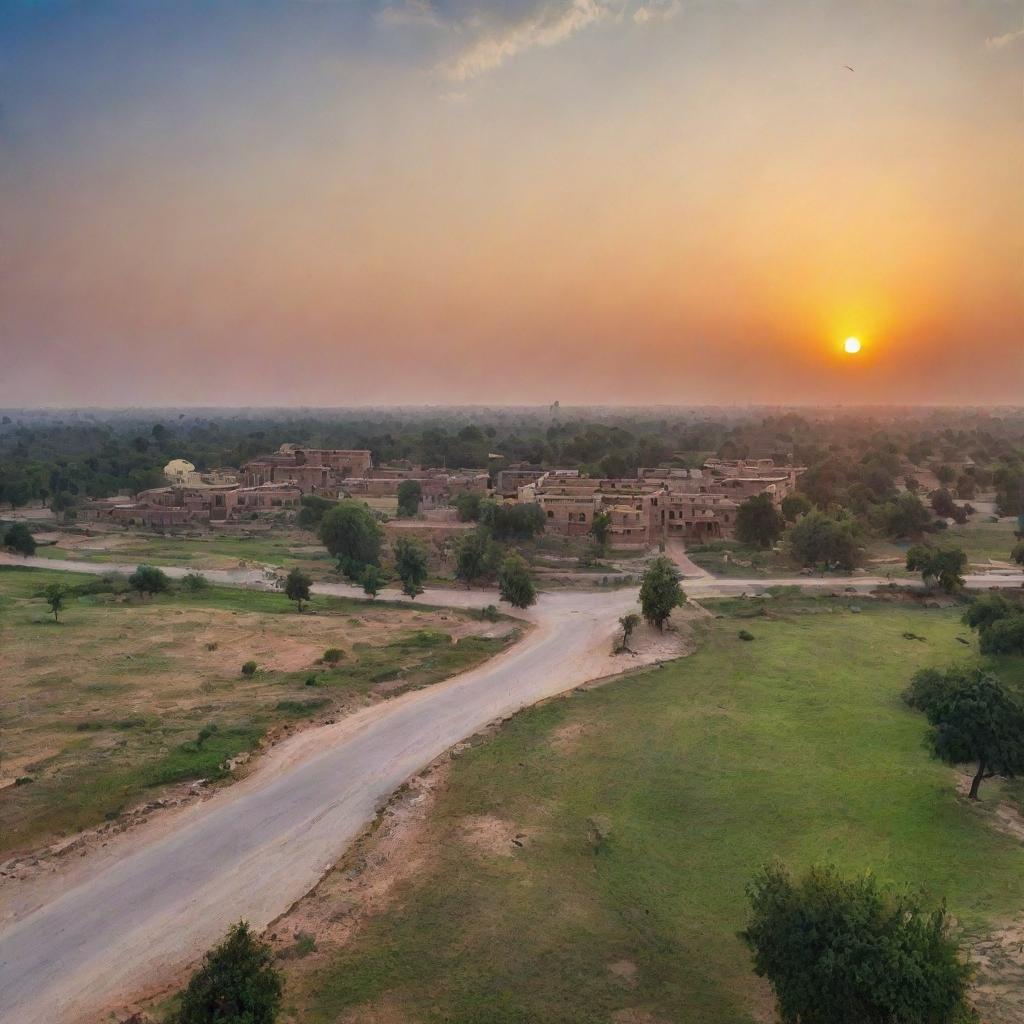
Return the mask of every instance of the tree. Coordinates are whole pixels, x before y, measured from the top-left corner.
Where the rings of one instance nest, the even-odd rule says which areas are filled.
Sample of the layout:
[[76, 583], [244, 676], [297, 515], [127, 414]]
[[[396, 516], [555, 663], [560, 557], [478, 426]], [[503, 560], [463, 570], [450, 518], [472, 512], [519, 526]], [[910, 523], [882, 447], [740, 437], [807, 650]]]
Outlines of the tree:
[[27, 558], [35, 554], [37, 545], [33, 536], [27, 525], [22, 522], [16, 522], [9, 527], [4, 536], [4, 547]]
[[325, 498], [320, 495], [307, 494], [300, 496], [300, 508], [296, 518], [297, 525], [303, 528], [311, 530], [317, 529], [325, 513], [338, 504], [337, 500]]
[[793, 523], [801, 516], [811, 511], [813, 505], [807, 496], [799, 492], [794, 492], [783, 498], [781, 505], [781, 512], [786, 522]]
[[401, 581], [403, 593], [413, 599], [423, 592], [423, 584], [428, 576], [428, 561], [426, 548], [417, 538], [401, 537], [395, 544], [396, 573]]
[[801, 565], [810, 567], [822, 564], [849, 570], [856, 566], [859, 553], [856, 522], [846, 514], [835, 517], [817, 509], [813, 509], [798, 520], [788, 531], [788, 538], [791, 555]]
[[64, 608], [67, 591], [60, 583], [51, 583], [44, 589], [44, 597], [54, 616], [55, 622], [59, 622], [59, 612]]
[[949, 765], [977, 763], [969, 794], [972, 800], [978, 799], [978, 790], [983, 779], [997, 773], [1011, 778], [1024, 771], [1024, 710], [1018, 700], [1009, 693], [998, 679], [979, 668], [950, 676], [934, 688], [925, 703], [924, 710], [932, 729], [928, 740], [935, 756]]
[[407, 518], [415, 516], [419, 511], [419, 507], [422, 500], [422, 483], [418, 480], [403, 480], [399, 485], [397, 493], [398, 501], [398, 515]]
[[177, 1024], [275, 1024], [281, 1008], [283, 987], [281, 973], [275, 965], [273, 953], [269, 946], [254, 935], [245, 922], [240, 922], [231, 929], [223, 942], [204, 957], [203, 964], [192, 977], [184, 992], [177, 1018]]
[[59, 517], [64, 516], [76, 507], [76, 499], [74, 495], [67, 491], [59, 491], [51, 497], [50, 507], [54, 514]]
[[813, 867], [796, 883], [781, 865], [764, 868], [747, 887], [752, 916], [742, 936], [753, 952], [755, 973], [771, 982], [782, 1024], [954, 1024], [975, 1019], [967, 1003], [967, 990], [974, 970], [961, 959], [944, 905], [930, 911], [923, 908], [917, 895], [905, 890], [883, 890], [871, 873], [843, 879], [833, 867]]
[[639, 597], [644, 620], [662, 631], [673, 610], [685, 603], [686, 597], [680, 584], [681, 575], [675, 563], [665, 556], [658, 556], [650, 563], [643, 576]]
[[956, 478], [956, 472], [952, 467], [946, 464], [942, 464], [935, 469], [935, 475], [940, 484], [944, 487], [949, 485]]
[[370, 510], [364, 503], [346, 499], [323, 513], [319, 527], [319, 535], [322, 542], [331, 555], [336, 558], [340, 569], [350, 579], [357, 580], [368, 565], [379, 565], [380, 550], [384, 532]]
[[970, 604], [963, 617], [963, 622], [978, 631], [981, 653], [985, 655], [1024, 653], [1024, 609], [997, 592], [976, 597]]
[[962, 549], [951, 547], [940, 547], [924, 544], [916, 544], [907, 551], [906, 567], [909, 571], [920, 572], [925, 583], [929, 588], [935, 580], [945, 592], [952, 593], [962, 588], [964, 583], [963, 572], [967, 564], [967, 558]]
[[182, 584], [186, 591], [195, 593], [209, 588], [209, 582], [205, 576], [195, 571], [191, 571], [182, 578]]
[[293, 567], [286, 577], [284, 591], [289, 600], [296, 602], [298, 611], [301, 615], [303, 608], [303, 603], [310, 600], [312, 580], [310, 576], [297, 567]]
[[594, 538], [596, 543], [603, 553], [606, 548], [611, 525], [611, 518], [609, 514], [605, 512], [598, 512], [593, 518], [590, 531]]
[[144, 564], [138, 566], [128, 579], [129, 586], [140, 593], [151, 595], [167, 591], [170, 585], [169, 579], [163, 571], [156, 567]]
[[466, 492], [457, 495], [454, 500], [458, 520], [462, 522], [476, 521], [480, 518], [481, 503], [484, 497], [478, 492]]
[[515, 504], [503, 505], [491, 500], [481, 502], [479, 521], [489, 528], [496, 539], [529, 539], [543, 531], [545, 523], [544, 513], [538, 504]]
[[774, 545], [782, 534], [785, 523], [782, 515], [776, 507], [770, 494], [763, 493], [752, 496], [742, 503], [737, 512], [735, 525], [737, 538], [741, 543], [766, 549]]
[[932, 508], [937, 515], [944, 518], [951, 518], [956, 519], [960, 513], [960, 508], [956, 504], [950, 491], [945, 488], [940, 488], [933, 492], [930, 500]]
[[1015, 562], [1016, 564], [1024, 566], [1024, 541], [1019, 541], [1013, 548], [1010, 555], [1011, 561]]
[[631, 635], [640, 624], [641, 620], [640, 616], [635, 613], [629, 613], [619, 618], [619, 623], [623, 631], [622, 648], [628, 650], [628, 645]]
[[498, 572], [498, 580], [500, 597], [515, 607], [523, 609], [528, 608], [536, 602], [536, 590], [525, 561], [519, 555], [511, 554], [504, 559]]
[[908, 491], [901, 494], [893, 501], [881, 506], [879, 513], [882, 528], [887, 535], [898, 538], [917, 538], [932, 527], [932, 515], [917, 495]]
[[376, 597], [382, 588], [385, 581], [384, 573], [377, 565], [367, 565], [363, 571], [358, 581], [366, 594], [372, 599]]
[[479, 527], [461, 538], [457, 543], [455, 577], [470, 586], [478, 580], [489, 578], [496, 573], [501, 549], [492, 541], [489, 531], [484, 527]]

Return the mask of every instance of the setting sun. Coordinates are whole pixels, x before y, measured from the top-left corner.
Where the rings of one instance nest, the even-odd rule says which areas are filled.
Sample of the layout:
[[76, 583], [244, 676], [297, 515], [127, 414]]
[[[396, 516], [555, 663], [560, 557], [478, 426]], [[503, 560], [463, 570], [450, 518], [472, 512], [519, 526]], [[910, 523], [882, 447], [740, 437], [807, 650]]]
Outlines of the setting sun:
[[844, 351], [848, 354], [855, 354], [860, 352], [861, 348], [861, 343], [859, 339], [855, 337], [848, 337], [844, 342]]

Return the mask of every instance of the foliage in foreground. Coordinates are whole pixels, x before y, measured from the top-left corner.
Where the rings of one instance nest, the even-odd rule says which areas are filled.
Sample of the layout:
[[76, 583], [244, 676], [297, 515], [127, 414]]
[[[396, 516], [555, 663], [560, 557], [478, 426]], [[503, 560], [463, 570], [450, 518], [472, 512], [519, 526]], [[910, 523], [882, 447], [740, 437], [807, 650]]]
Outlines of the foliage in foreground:
[[756, 973], [772, 983], [782, 1024], [961, 1024], [976, 1019], [965, 1000], [973, 969], [963, 961], [951, 935], [946, 908], [924, 909], [915, 893], [882, 889], [870, 873], [846, 880], [832, 867], [813, 867], [796, 883], [782, 866], [768, 866], [747, 886], [752, 912], [743, 937], [753, 952]]
[[281, 975], [274, 963], [271, 948], [254, 935], [245, 922], [240, 922], [231, 929], [223, 942], [205, 955], [202, 965], [192, 977], [183, 995], [176, 1024], [274, 1024], [281, 1009], [283, 986]]

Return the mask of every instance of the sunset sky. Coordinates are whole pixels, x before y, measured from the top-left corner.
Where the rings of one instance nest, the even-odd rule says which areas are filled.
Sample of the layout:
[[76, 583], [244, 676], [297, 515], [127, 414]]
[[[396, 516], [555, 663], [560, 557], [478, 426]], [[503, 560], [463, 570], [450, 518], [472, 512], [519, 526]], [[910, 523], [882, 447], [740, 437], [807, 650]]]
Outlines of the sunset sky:
[[[0, 405], [346, 405], [376, 403], [749, 403], [899, 402], [1024, 403], [1024, 0], [805, 0], [290, 0], [0, 0]], [[862, 340], [859, 355], [842, 353], [848, 335]]]

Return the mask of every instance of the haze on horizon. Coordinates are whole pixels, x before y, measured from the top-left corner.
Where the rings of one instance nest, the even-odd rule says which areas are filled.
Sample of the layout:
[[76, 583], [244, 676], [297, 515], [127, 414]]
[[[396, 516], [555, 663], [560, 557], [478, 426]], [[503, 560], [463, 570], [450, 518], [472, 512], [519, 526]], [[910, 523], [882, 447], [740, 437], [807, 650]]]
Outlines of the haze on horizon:
[[[152, 0], [11, 0], [0, 12], [0, 406], [479, 404], [518, 403], [895, 403], [1020, 404], [1024, 391], [1024, 169], [1021, 86], [1024, 69], [1024, 1], [863, 3], [832, 0], [334, 0]], [[863, 341], [859, 355], [841, 352], [848, 335]]]

